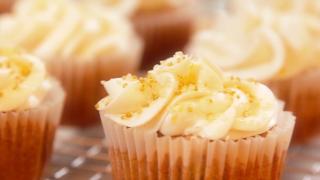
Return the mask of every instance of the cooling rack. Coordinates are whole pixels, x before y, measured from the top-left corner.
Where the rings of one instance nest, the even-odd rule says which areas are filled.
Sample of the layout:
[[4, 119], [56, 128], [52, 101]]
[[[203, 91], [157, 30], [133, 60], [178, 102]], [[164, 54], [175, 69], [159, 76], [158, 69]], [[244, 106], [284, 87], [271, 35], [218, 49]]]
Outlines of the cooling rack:
[[[98, 127], [94, 127], [87, 129], [78, 130], [69, 128], [61, 128], [58, 132], [53, 155], [51, 161], [47, 166], [44, 175], [44, 180], [112, 180], [111, 171], [112, 167], [108, 160], [108, 153], [101, 126]], [[320, 134], [304, 145], [296, 146], [291, 146], [288, 156], [285, 170], [283, 178], [285, 180], [320, 180]]]

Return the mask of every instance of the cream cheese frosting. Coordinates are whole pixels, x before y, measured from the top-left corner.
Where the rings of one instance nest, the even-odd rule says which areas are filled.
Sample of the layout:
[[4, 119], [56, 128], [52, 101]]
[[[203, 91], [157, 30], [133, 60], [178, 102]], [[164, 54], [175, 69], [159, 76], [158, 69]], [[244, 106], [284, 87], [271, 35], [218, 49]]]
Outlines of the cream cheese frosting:
[[319, 42], [320, 28], [319, 17], [314, 13], [316, 8], [311, 11], [307, 11], [312, 7], [309, 0], [305, 1], [297, 0], [282, 4], [281, 1], [242, 1], [234, 0], [232, 12], [218, 18], [217, 23], [212, 27], [197, 32], [193, 38], [187, 52], [200, 56], [214, 64], [218, 65], [228, 73], [245, 78], [254, 78], [260, 80], [267, 80], [275, 78], [283, 78], [288, 77], [316, 64], [319, 64], [316, 60], [319, 55], [320, 49]]
[[175, 136], [186, 135], [190, 135], [197, 136], [214, 140], [227, 138], [236, 139], [257, 135], [266, 132], [275, 125], [280, 107], [278, 102], [271, 91], [265, 86], [252, 80], [244, 80], [223, 74], [217, 67], [208, 64], [204, 61], [192, 58], [181, 53], [177, 53], [174, 57], [168, 59], [155, 66], [146, 76], [140, 78], [130, 75], [101, 82], [109, 95], [104, 98], [97, 104], [97, 108], [100, 112], [103, 121], [113, 121], [127, 127], [140, 129], [148, 131], [155, 131], [165, 135]]
[[51, 86], [51, 81], [47, 77], [45, 67], [41, 60], [27, 54], [22, 53], [15, 50], [0, 49], [0, 112], [3, 112], [15, 110], [21, 110], [26, 109], [33, 108], [39, 105], [52, 85]]
[[55, 57], [64, 58], [84, 59], [97, 58], [124, 53], [130, 51], [130, 42], [137, 40], [137, 37], [130, 23], [123, 17], [116, 14], [107, 12], [102, 8], [95, 4], [83, 3], [70, 0], [27, 0], [17, 2], [13, 12], [11, 14], [0, 16], [0, 44], [13, 47], [21, 47], [38, 56], [44, 59]]
[[108, 11], [112, 11], [118, 13], [122, 15], [131, 16], [138, 8], [139, 4], [139, 0], [82, 0], [82, 2], [88, 3], [90, 4], [95, 3], [104, 8]]

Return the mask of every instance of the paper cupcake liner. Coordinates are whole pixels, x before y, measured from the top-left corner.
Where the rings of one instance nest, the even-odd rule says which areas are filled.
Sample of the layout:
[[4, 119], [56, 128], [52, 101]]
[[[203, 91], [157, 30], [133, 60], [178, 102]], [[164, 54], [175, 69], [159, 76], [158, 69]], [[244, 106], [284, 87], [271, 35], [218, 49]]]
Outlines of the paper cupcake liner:
[[277, 96], [286, 103], [286, 109], [293, 112], [297, 118], [297, 122], [295, 127], [295, 131], [293, 137], [293, 142], [302, 142], [306, 140], [313, 135], [319, 133], [320, 127], [320, 86], [319, 82], [320, 76], [320, 69], [313, 69], [302, 73], [290, 78], [282, 80], [274, 80], [267, 83]]
[[94, 124], [99, 122], [99, 116], [95, 109], [95, 105], [106, 93], [101, 85], [101, 81], [127, 74], [128, 73], [135, 73], [139, 68], [143, 46], [141, 42], [137, 40], [136, 42], [132, 43], [132, 50], [126, 54], [109, 56], [104, 58], [83, 60], [81, 59], [71, 59], [57, 58], [47, 62], [48, 69], [52, 74], [60, 80], [67, 94], [66, 105], [63, 116], [63, 124], [83, 126]]
[[36, 180], [40, 179], [46, 162], [50, 157], [55, 134], [56, 129], [59, 123], [62, 112], [64, 99], [65, 95], [61, 87], [56, 82], [54, 87], [42, 104], [35, 108], [28, 110], [4, 112], [0, 112], [0, 180]]
[[142, 67], [144, 69], [148, 69], [159, 62], [160, 60], [168, 57], [173, 54], [177, 51], [182, 50], [186, 43], [188, 42], [193, 30], [194, 16], [193, 12], [190, 9], [190, 7], [180, 7], [182, 8], [170, 9], [158, 12], [141, 13], [137, 13], [133, 18], [133, 22], [137, 32], [144, 39], [145, 43], [145, 51], [144, 51]]
[[110, 158], [112, 164], [113, 176], [116, 179], [203, 179], [230, 180], [235, 179], [254, 180], [258, 179], [271, 180], [276, 180], [281, 178], [283, 167], [295, 122], [291, 113], [285, 112], [281, 112], [277, 125], [264, 134], [244, 139], [236, 140], [214, 140], [214, 141], [196, 137], [178, 137], [162, 136], [156, 133], [144, 132], [137, 129], [124, 127], [115, 123], [110, 120], [102, 120], [103, 123], [109, 150]]

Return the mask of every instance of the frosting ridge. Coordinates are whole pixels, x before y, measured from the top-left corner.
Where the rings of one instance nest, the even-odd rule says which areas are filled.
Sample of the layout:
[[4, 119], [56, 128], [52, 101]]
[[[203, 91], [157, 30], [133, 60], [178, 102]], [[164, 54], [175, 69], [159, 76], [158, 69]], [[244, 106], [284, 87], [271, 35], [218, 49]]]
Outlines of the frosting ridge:
[[[96, 58], [103, 57], [112, 53], [114, 54], [126, 52], [130, 49], [130, 45], [126, 42], [132, 40], [136, 40], [136, 36], [128, 21], [116, 14], [107, 12], [99, 6], [95, 4], [76, 2], [69, 0], [28, 0], [26, 1], [19, 1], [16, 5], [14, 11], [10, 14], [1, 16], [0, 25], [0, 43], [13, 47], [21, 47], [27, 50], [31, 53], [43, 58], [58, 57], [62, 58], [69, 57], [73, 57], [77, 59], [88, 59], [94, 57]], [[23, 31], [20, 27], [24, 27]]]
[[261, 1], [233, 0], [231, 3], [232, 11], [226, 13], [218, 18], [215, 25], [197, 32], [193, 38], [188, 49], [189, 53], [202, 57], [213, 64], [217, 64], [228, 73], [244, 78], [254, 78], [260, 80], [265, 80], [289, 77], [302, 71], [306, 68], [314, 65], [318, 65], [317, 58], [320, 54], [319, 47], [320, 24], [318, 21], [319, 14], [314, 12], [320, 12], [319, 2], [306, 0], [282, 1]]
[[155, 66], [153, 70], [149, 71], [146, 77], [140, 78], [131, 75], [102, 82], [109, 95], [98, 103], [97, 108], [100, 112], [103, 120], [112, 120], [124, 126], [138, 128], [153, 131], [157, 131], [164, 135], [178, 136], [179, 135], [193, 135], [211, 139], [229, 138], [236, 139], [260, 134], [265, 132], [275, 125], [279, 108], [279, 104], [271, 91], [265, 86], [252, 80], [244, 80], [234, 77], [226, 76], [217, 68], [203, 61], [186, 56], [181, 53], [177, 53], [174, 57], [168, 59]]
[[47, 91], [51, 88], [51, 84], [46, 76], [46, 72], [44, 64], [38, 59], [32, 56], [22, 53], [11, 50], [0, 49], [0, 111], [8, 111], [15, 110], [32, 108], [40, 104], [41, 100], [45, 95]]

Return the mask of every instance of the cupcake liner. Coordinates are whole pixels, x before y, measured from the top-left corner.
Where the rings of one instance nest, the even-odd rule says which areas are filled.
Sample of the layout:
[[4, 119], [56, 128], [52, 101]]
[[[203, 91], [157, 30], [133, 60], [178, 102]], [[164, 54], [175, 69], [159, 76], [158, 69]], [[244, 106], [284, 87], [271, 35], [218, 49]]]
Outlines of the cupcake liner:
[[0, 112], [0, 180], [36, 180], [40, 179], [46, 162], [50, 157], [55, 134], [56, 129], [59, 123], [62, 112], [64, 99], [64, 93], [61, 87], [56, 82], [53, 88], [48, 95], [42, 104], [35, 108], [27, 110], [4, 112]]
[[238, 140], [211, 140], [190, 136], [182, 136], [178, 137], [162, 136], [156, 133], [146, 132], [133, 128], [128, 128], [117, 124], [110, 120], [104, 119], [102, 120], [106, 136], [114, 178], [117, 179], [208, 179], [237, 179], [254, 180], [258, 179], [273, 180], [280, 179], [283, 167], [295, 122], [291, 113], [281, 111], [278, 124], [266, 133], [252, 137]]
[[101, 84], [101, 80], [105, 80], [130, 73], [135, 73], [138, 69], [140, 62], [143, 45], [138, 39], [132, 43], [132, 50], [126, 54], [109, 56], [108, 57], [93, 59], [74, 59], [58, 58], [47, 61], [48, 70], [56, 77], [60, 80], [67, 94], [66, 105], [63, 117], [63, 124], [72, 125], [84, 126], [93, 124], [99, 122], [99, 116], [94, 107], [97, 102], [106, 94]]
[[318, 82], [320, 78], [320, 69], [318, 68], [316, 69], [311, 69], [289, 78], [281, 80], [272, 80], [267, 83], [270, 88], [272, 89], [279, 99], [283, 100], [286, 104], [286, 109], [293, 112], [297, 118], [297, 122], [294, 133], [293, 138], [293, 142], [302, 142], [308, 139], [309, 137], [318, 133], [320, 129], [320, 85]]
[[193, 30], [194, 16], [193, 12], [190, 9], [190, 7], [182, 7], [180, 8], [170, 9], [157, 12], [152, 12], [138, 13], [133, 16], [132, 20], [134, 24], [136, 30], [140, 36], [144, 39], [145, 43], [145, 51], [144, 51], [142, 67], [144, 69], [148, 69], [159, 62], [160, 60], [168, 57], [176, 52], [176, 51], [183, 50], [183, 48], [189, 40]]

